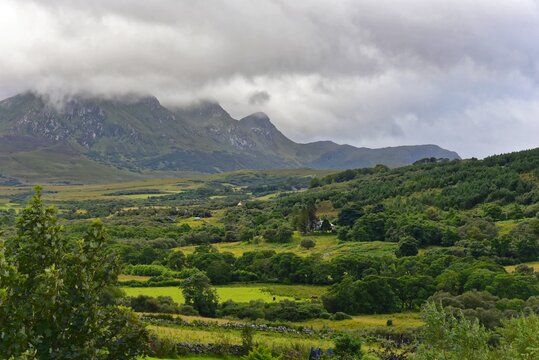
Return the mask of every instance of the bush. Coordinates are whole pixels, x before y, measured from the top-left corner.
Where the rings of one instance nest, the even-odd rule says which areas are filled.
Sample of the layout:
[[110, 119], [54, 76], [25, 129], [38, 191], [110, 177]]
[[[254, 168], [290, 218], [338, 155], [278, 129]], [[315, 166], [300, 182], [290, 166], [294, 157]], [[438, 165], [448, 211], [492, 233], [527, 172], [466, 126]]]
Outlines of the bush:
[[392, 319], [388, 319], [386, 323], [386, 326], [390, 327], [388, 326], [393, 326], [393, 321]]
[[273, 356], [270, 350], [262, 346], [258, 346], [249, 352], [250, 353], [242, 358], [245, 360], [280, 360], [281, 358], [280, 356], [276, 357]]
[[306, 249], [310, 249], [315, 247], [316, 244], [314, 240], [310, 239], [304, 239], [300, 242], [300, 246]]
[[349, 359], [362, 359], [361, 343], [358, 339], [351, 336], [347, 334], [343, 334], [338, 336], [334, 339], [335, 345], [335, 354], [338, 358]]
[[198, 316], [199, 314], [199, 313], [193, 306], [184, 304], [179, 307], [178, 313], [183, 315], [190, 316]]
[[159, 358], [177, 358], [176, 345], [175, 341], [172, 339], [164, 337], [159, 337], [155, 335], [150, 339], [150, 355]]
[[320, 304], [316, 303], [297, 302], [286, 300], [276, 303], [265, 303], [261, 301], [252, 301], [248, 303], [237, 303], [229, 300], [221, 304], [221, 307], [219, 312], [220, 316], [231, 316], [242, 319], [247, 318], [251, 320], [262, 319], [273, 321], [279, 320], [286, 321], [300, 321], [318, 318], [325, 312]]
[[324, 319], [329, 319], [331, 318], [331, 314], [327, 312], [322, 312], [319, 316], [319, 318]]
[[179, 313], [180, 308], [179, 308], [178, 304], [173, 301], [171, 297], [164, 296], [154, 297], [147, 296], [143, 295], [140, 295], [136, 297], [128, 297], [128, 304], [134, 311], [139, 312], [166, 313]]
[[179, 274], [171, 270], [167, 267], [162, 265], [156, 265], [152, 264], [148, 265], [144, 264], [140, 264], [136, 265], [129, 265], [125, 267], [124, 271], [126, 274], [142, 276], [156, 276], [169, 275], [173, 277]]
[[353, 318], [349, 315], [343, 312], [337, 312], [333, 315], [332, 319], [338, 321], [351, 319]]

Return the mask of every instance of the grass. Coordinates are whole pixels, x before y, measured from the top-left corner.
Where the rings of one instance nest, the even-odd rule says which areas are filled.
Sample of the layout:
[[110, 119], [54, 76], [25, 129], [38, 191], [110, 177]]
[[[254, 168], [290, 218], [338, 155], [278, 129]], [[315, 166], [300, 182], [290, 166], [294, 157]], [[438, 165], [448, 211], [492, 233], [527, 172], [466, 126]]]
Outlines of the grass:
[[213, 211], [212, 216], [213, 217], [203, 218], [197, 218], [193, 217], [185, 219], [179, 219], [177, 223], [180, 225], [186, 224], [190, 226], [192, 228], [199, 227], [205, 225], [211, 225], [219, 227], [219, 226], [223, 228], [224, 224], [222, 221], [222, 215], [220, 215]]
[[[196, 328], [159, 326], [151, 325], [147, 327], [159, 336], [183, 342], [210, 343], [216, 343], [241, 344], [241, 335], [239, 330], [226, 329], [220, 328]], [[320, 347], [326, 349], [333, 346], [333, 342], [328, 339], [322, 339], [314, 337], [308, 337], [304, 335], [290, 334], [284, 334], [268, 332], [255, 332], [253, 339], [255, 344], [260, 344], [270, 348], [277, 349], [291, 348], [293, 346], [300, 348], [306, 351], [312, 346]]]
[[127, 281], [146, 281], [150, 279], [152, 277], [148, 276], [131, 275], [122, 274], [118, 276], [118, 281], [122, 282]]
[[[10, 173], [27, 184], [46, 184], [43, 189], [54, 193], [44, 193], [44, 199], [51, 202], [60, 201], [130, 199], [142, 199], [152, 196], [159, 196], [198, 188], [211, 181], [225, 182], [226, 178], [230, 176], [247, 175], [261, 175], [298, 177], [323, 176], [336, 171], [304, 169], [243, 170], [214, 174], [204, 174], [192, 172], [168, 172], [134, 173], [115, 169], [78, 156], [72, 157], [59, 153], [57, 161], [51, 161], [47, 155], [39, 151], [35, 151], [13, 155], [0, 155], [0, 166], [6, 174]], [[31, 191], [32, 185], [18, 187], [8, 186], [0, 186], [0, 196], [13, 195], [18, 193]], [[119, 191], [144, 190], [159, 190], [162, 194], [141, 194], [106, 196], [106, 194]], [[86, 184], [64, 184], [58, 185], [58, 181], [82, 182]], [[47, 161], [42, 160], [47, 156]], [[275, 195], [271, 194], [268, 199]]]
[[[303, 236], [296, 232], [293, 237], [292, 242], [284, 244], [269, 243], [265, 242], [259, 244], [255, 244], [242, 242], [218, 243], [213, 245], [221, 252], [231, 252], [237, 257], [248, 251], [272, 250], [278, 253], [285, 252], [293, 252], [298, 255], [303, 256], [307, 256], [315, 254], [319, 254], [326, 258], [331, 258], [343, 254], [351, 254], [373, 256], [392, 256], [397, 247], [397, 243], [379, 241], [365, 242], [344, 242], [337, 239], [336, 235], [321, 235]], [[309, 250], [305, 249], [300, 246], [300, 241], [305, 238], [313, 239], [316, 242], [316, 246]], [[195, 246], [185, 246], [177, 248], [186, 254], [194, 253]]]
[[503, 220], [505, 221], [500, 221], [496, 222], [496, 225], [498, 229], [499, 233], [499, 235], [506, 235], [514, 228], [518, 225], [519, 222], [522, 222], [522, 220]]
[[[537, 261], [533, 262], [523, 263], [523, 265], [526, 265], [532, 267], [537, 272], [539, 272], [539, 261]], [[517, 265], [510, 265], [504, 267], [507, 272], [510, 273], [514, 272]]]
[[[264, 290], [267, 286], [267, 284], [248, 284], [244, 285], [235, 285], [217, 286], [216, 288], [220, 301], [232, 300], [236, 302], [248, 302], [252, 300], [262, 300], [268, 302], [272, 302], [275, 296], [277, 302], [278, 301], [286, 299], [293, 300], [292, 296], [273, 295], [269, 292]], [[183, 303], [184, 299], [181, 290], [177, 287], [122, 287], [127, 296], [134, 296], [143, 295], [156, 297], [159, 296], [171, 296], [176, 303]]]
[[260, 284], [263, 291], [266, 291], [272, 295], [280, 296], [289, 297], [296, 299], [309, 299], [314, 297], [319, 298], [327, 291], [328, 287], [326, 286], [300, 285], [271, 284], [263, 285], [265, 284]]
[[368, 328], [387, 327], [386, 323], [389, 318], [394, 322], [392, 328], [400, 329], [411, 328], [416, 328], [422, 326], [423, 322], [419, 313], [397, 313], [393, 314], [385, 314], [363, 315], [353, 316], [352, 319], [339, 321], [335, 321], [324, 319], [315, 319], [297, 323], [293, 325], [300, 325], [317, 329], [321, 329], [328, 328], [336, 330], [355, 330]]

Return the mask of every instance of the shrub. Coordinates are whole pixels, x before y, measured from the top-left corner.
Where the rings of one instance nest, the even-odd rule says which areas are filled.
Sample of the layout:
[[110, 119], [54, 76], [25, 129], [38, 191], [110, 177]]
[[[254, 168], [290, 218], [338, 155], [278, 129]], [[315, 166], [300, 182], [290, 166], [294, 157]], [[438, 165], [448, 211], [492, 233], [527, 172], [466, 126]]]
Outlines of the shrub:
[[155, 335], [150, 339], [150, 355], [159, 358], [176, 358], [178, 354], [177, 355], [176, 348], [176, 344], [174, 340], [170, 338], [164, 337], [159, 337]]
[[338, 336], [334, 339], [335, 345], [335, 354], [338, 358], [349, 359], [362, 359], [361, 343], [358, 339], [347, 334], [343, 334]]
[[349, 315], [343, 312], [336, 312], [333, 316], [333, 320], [339, 321], [344, 320], [351, 319], [353, 318]]
[[319, 318], [324, 319], [329, 319], [331, 318], [331, 314], [327, 312], [322, 312], [319, 316]]
[[250, 353], [242, 358], [245, 360], [280, 360], [281, 358], [280, 356], [276, 357], [273, 356], [270, 350], [262, 346], [258, 346], [249, 352]]
[[190, 316], [198, 316], [199, 314], [199, 313], [193, 306], [184, 304], [179, 307], [178, 313], [183, 315]]
[[146, 264], [139, 264], [137, 265], [129, 265], [125, 267], [124, 271], [126, 274], [142, 276], [161, 276], [166, 274], [168, 275], [175, 276], [179, 274], [171, 270], [167, 267], [162, 265]]
[[253, 349], [253, 339], [254, 329], [251, 327], [244, 327], [241, 332], [242, 344], [242, 346], [247, 353]]
[[392, 319], [388, 319], [386, 323], [386, 326], [393, 326], [393, 321]]
[[143, 295], [138, 295], [140, 296], [128, 298], [128, 304], [134, 311], [139, 312], [169, 313], [178, 313], [180, 309], [177, 303], [174, 302], [171, 297], [164, 296], [154, 297], [147, 296]]
[[315, 247], [316, 244], [314, 240], [310, 239], [304, 239], [300, 242], [300, 246], [306, 249], [310, 249]]

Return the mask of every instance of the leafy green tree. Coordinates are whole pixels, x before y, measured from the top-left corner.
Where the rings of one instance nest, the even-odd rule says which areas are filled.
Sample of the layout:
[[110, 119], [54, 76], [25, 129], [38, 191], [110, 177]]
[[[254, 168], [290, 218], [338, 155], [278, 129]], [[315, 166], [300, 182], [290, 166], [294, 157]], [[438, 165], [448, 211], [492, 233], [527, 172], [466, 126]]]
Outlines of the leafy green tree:
[[185, 304], [190, 305], [198, 311], [200, 315], [214, 317], [218, 306], [218, 296], [215, 290], [211, 286], [210, 280], [203, 272], [196, 272], [182, 282], [181, 287], [183, 295], [185, 300]]
[[262, 231], [262, 235], [268, 242], [273, 243], [286, 243], [291, 241], [293, 234], [293, 230], [287, 223], [280, 221], [272, 220], [274, 221], [270, 221]]
[[302, 205], [295, 209], [295, 213], [292, 218], [292, 222], [295, 227], [299, 231], [303, 234], [305, 234], [312, 230], [314, 222], [316, 221], [316, 204], [312, 201], [310, 201], [306, 204]]
[[308, 187], [313, 188], [320, 187], [322, 185], [321, 182], [319, 178], [313, 177], [310, 182], [310, 186]]
[[409, 256], [414, 256], [418, 254], [418, 245], [417, 240], [409, 236], [404, 236], [399, 242], [397, 250], [395, 251], [395, 255], [398, 257]]
[[182, 270], [186, 265], [186, 258], [183, 252], [179, 251], [172, 251], [169, 255], [167, 261], [167, 266], [173, 270], [178, 271]]
[[356, 206], [346, 206], [344, 207], [343, 207], [338, 216], [337, 223], [338, 224], [342, 226], [347, 226], [351, 227], [357, 219], [359, 219], [364, 214], [362, 209]]
[[539, 315], [532, 315], [530, 316], [524, 316], [504, 321], [503, 326], [498, 330], [502, 337], [499, 346], [503, 356], [498, 357], [504, 359], [539, 359]]
[[232, 267], [228, 263], [223, 260], [216, 260], [209, 263], [206, 269], [206, 274], [210, 279], [211, 283], [216, 284], [225, 284], [231, 281]]
[[324, 218], [322, 221], [320, 228], [320, 232], [321, 231], [327, 232], [332, 230], [332, 226], [330, 222], [327, 218]]
[[58, 223], [55, 208], [43, 206], [41, 191], [37, 188], [36, 193], [17, 221], [17, 232], [14, 238], [8, 240], [0, 256], [0, 358], [20, 357], [27, 353], [38, 359], [130, 359], [145, 354], [149, 337], [144, 327], [129, 310], [112, 305], [102, 305], [109, 289], [116, 283], [119, 267], [115, 257], [107, 254], [102, 224], [95, 222], [83, 239], [71, 243], [62, 233], [64, 228]]
[[495, 221], [503, 220], [503, 213], [502, 209], [499, 205], [491, 203], [490, 203], [483, 205], [483, 211], [485, 215], [491, 218]]
[[539, 280], [533, 276], [517, 274], [514, 275], [510, 274], [497, 274], [494, 278], [491, 284], [485, 289], [493, 294], [502, 298], [517, 298], [525, 300], [531, 296], [535, 296], [539, 295]]
[[415, 359], [420, 360], [424, 360], [445, 359], [449, 360], [472, 359], [485, 360], [490, 359], [488, 341], [491, 333], [476, 320], [468, 320], [462, 316], [456, 317], [455, 315], [448, 313], [441, 307], [433, 303], [427, 303], [424, 307], [422, 313], [425, 323], [421, 344], [418, 348]]
[[356, 221], [351, 231], [349, 236], [354, 240], [359, 241], [370, 241], [385, 240], [386, 226], [386, 217], [385, 213], [381, 212], [372, 212], [363, 216]]

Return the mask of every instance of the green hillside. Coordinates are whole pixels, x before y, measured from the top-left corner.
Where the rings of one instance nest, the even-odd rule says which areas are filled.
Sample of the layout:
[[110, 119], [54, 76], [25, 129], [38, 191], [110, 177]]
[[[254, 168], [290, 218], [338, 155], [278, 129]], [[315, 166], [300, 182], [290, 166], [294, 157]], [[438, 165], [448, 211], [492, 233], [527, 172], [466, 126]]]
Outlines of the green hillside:
[[[518, 351], [532, 357], [537, 345], [539, 282], [536, 269], [539, 257], [539, 149], [475, 160], [424, 159], [409, 166], [391, 169], [385, 166], [339, 171], [325, 171], [304, 169], [248, 170], [161, 180], [141, 180], [106, 184], [46, 186], [41, 198], [57, 207], [58, 213], [43, 208], [40, 198], [34, 198], [29, 209], [21, 210], [33, 194], [28, 186], [0, 185], [0, 229], [4, 245], [0, 267], [8, 273], [33, 269], [46, 279], [52, 271], [34, 259], [53, 259], [55, 246], [36, 246], [36, 241], [61, 243], [63, 255], [58, 257], [59, 275], [82, 294], [66, 289], [58, 302], [76, 301], [87, 293], [77, 270], [84, 273], [83, 281], [107, 281], [108, 285], [91, 287], [91, 296], [118, 311], [121, 305], [133, 309], [128, 329], [143, 331], [133, 335], [126, 327], [122, 334], [134, 340], [130, 347], [138, 352], [146, 341], [152, 345], [150, 355], [171, 358], [179, 354], [232, 355], [245, 354], [244, 343], [250, 339], [278, 354], [290, 354], [291, 359], [307, 358], [311, 347], [333, 348], [341, 341], [361, 341], [361, 348], [374, 359], [394, 358], [411, 359], [424, 353], [438, 333], [462, 334], [456, 343], [466, 345], [470, 338], [489, 357], [514, 358], [511, 346], [526, 338], [526, 346]], [[10, 276], [0, 285], [14, 290], [3, 291], [6, 307], [0, 308], [0, 314], [11, 321], [19, 321], [11, 315], [28, 304], [50, 324], [49, 312], [38, 311], [48, 304], [41, 296], [20, 297], [14, 289], [38, 294], [45, 289], [28, 280], [34, 277]], [[73, 251], [98, 251], [98, 255], [72, 257]], [[66, 322], [77, 308], [65, 305]], [[501, 347], [487, 342], [495, 337], [509, 346]], [[100, 266], [88, 269], [86, 259], [94, 259]], [[90, 224], [100, 217], [104, 230]], [[26, 226], [29, 218], [40, 226]], [[21, 268], [15, 260], [28, 261]], [[57, 217], [60, 227], [51, 227]], [[33, 332], [42, 331], [28, 323]], [[108, 318], [97, 318], [107, 325]], [[97, 260], [108, 259], [104, 266]], [[435, 346], [458, 346], [453, 343]]]

